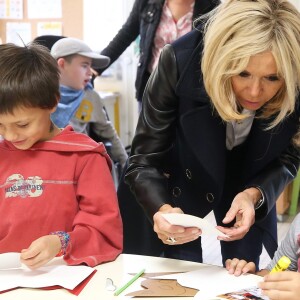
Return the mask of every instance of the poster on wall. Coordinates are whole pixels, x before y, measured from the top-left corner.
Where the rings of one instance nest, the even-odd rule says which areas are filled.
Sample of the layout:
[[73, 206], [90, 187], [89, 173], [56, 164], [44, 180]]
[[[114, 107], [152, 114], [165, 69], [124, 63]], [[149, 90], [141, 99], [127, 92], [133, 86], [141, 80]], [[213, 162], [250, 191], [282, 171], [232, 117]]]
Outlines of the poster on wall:
[[23, 17], [23, 0], [0, 0], [0, 19], [22, 19]]
[[48, 35], [62, 35], [62, 22], [38, 22], [37, 25], [37, 36]]
[[61, 0], [27, 0], [28, 10], [28, 18], [34, 19], [51, 18], [62, 18], [62, 4]]
[[28, 22], [8, 22], [6, 25], [6, 42], [9, 43], [13, 43], [20, 46], [23, 46], [27, 44], [31, 41], [31, 24]]

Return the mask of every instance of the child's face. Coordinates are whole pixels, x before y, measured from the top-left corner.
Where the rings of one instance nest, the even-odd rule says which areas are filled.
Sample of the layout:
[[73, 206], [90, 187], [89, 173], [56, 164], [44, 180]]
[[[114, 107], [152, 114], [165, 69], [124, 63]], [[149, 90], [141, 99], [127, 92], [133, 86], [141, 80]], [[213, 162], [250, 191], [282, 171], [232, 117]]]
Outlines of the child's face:
[[51, 109], [31, 108], [22, 107], [14, 109], [13, 114], [0, 114], [0, 135], [6, 140], [10, 142], [18, 149], [22, 150], [26, 150], [32, 147], [37, 142], [51, 139], [57, 132], [57, 128], [52, 128], [51, 124], [50, 114], [55, 111], [55, 108]]
[[72, 88], [78, 90], [84, 89], [87, 84], [91, 79], [92, 74], [91, 67], [92, 59], [87, 57], [77, 55], [69, 62], [62, 58], [58, 60], [58, 64], [60, 68], [61, 76], [60, 82], [61, 84]]

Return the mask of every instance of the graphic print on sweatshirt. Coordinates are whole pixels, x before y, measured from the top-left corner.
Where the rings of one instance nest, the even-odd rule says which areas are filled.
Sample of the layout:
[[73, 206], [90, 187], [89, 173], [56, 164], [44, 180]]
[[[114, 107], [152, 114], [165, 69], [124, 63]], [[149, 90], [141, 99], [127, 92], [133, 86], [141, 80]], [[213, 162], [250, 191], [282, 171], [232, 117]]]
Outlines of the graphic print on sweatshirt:
[[26, 179], [20, 174], [13, 174], [7, 178], [5, 185], [6, 185], [5, 190], [5, 198], [16, 197], [20, 197], [24, 198], [31, 197], [39, 197], [43, 192], [44, 188], [43, 184], [43, 180], [38, 176], [31, 176]]

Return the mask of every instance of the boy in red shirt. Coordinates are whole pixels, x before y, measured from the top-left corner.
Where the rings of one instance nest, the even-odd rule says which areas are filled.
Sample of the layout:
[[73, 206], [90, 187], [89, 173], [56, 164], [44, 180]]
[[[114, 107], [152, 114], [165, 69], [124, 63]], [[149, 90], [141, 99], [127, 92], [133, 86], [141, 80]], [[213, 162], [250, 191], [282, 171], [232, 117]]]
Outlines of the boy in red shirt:
[[103, 262], [114, 260], [122, 252], [122, 226], [115, 189], [110, 172], [110, 160], [103, 145], [95, 142], [85, 135], [74, 132], [70, 126], [61, 130], [52, 123], [50, 116], [55, 110], [60, 97], [59, 88], [59, 73], [56, 61], [43, 46], [33, 44], [23, 47], [4, 43], [0, 48], [0, 134], [3, 139], [0, 143], [0, 155], [1, 159], [0, 170], [0, 253], [9, 252], [20, 252], [21, 261], [31, 268], [37, 268], [45, 264], [55, 256], [64, 255], [64, 259], [69, 265], [84, 264], [94, 266]]

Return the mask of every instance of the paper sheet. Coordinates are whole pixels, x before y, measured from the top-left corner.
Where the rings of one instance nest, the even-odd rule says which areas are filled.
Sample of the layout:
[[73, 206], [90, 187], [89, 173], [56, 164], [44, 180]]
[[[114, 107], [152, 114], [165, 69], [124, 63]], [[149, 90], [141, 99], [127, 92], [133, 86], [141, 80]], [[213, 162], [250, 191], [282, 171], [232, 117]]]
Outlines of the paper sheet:
[[222, 295], [217, 295], [219, 296], [214, 299], [211, 300], [225, 300], [223, 299], [235, 300], [239, 299], [240, 300], [247, 300], [251, 299], [262, 300], [269, 300], [269, 297], [265, 296], [262, 295], [261, 291], [262, 290], [257, 287], [252, 287], [248, 288], [237, 291], [226, 293]]
[[[0, 255], [0, 291], [2, 291], [18, 287], [40, 288], [57, 285], [72, 290], [93, 272], [93, 268], [85, 266], [67, 266], [62, 262], [61, 264], [47, 265], [36, 270], [32, 270], [25, 268], [21, 268], [20, 257], [19, 253], [5, 253]], [[5, 264], [4, 260], [7, 260], [7, 264]]]
[[23, 46], [31, 41], [31, 24], [28, 22], [7, 22], [6, 25], [6, 42], [9, 43], [13, 43], [20, 46]]
[[257, 286], [258, 282], [263, 281], [263, 278], [259, 276], [250, 274], [242, 275], [237, 277], [233, 275], [228, 273], [226, 269], [219, 266], [209, 265], [202, 264], [198, 270], [184, 273], [173, 274], [155, 277], [152, 278], [167, 279], [176, 279], [179, 284], [191, 288], [200, 290], [194, 298], [203, 300], [210, 299], [216, 296], [222, 294], [248, 288], [250, 287]]
[[22, 265], [20, 259], [20, 253], [12, 252], [8, 253], [4, 253], [0, 255], [0, 270], [13, 269], [17, 269], [22, 267]]
[[173, 225], [178, 225], [186, 227], [196, 227], [202, 230], [202, 234], [207, 234], [220, 236], [224, 237], [228, 237], [227, 235], [223, 233], [219, 230], [213, 225], [206, 220], [198, 217], [186, 214], [176, 213], [171, 213], [167, 214], [162, 214], [162, 215], [167, 221]]
[[30, 19], [55, 18], [62, 18], [62, 0], [50, 0], [52, 1], [46, 0], [27, 0], [27, 10], [28, 18]]

